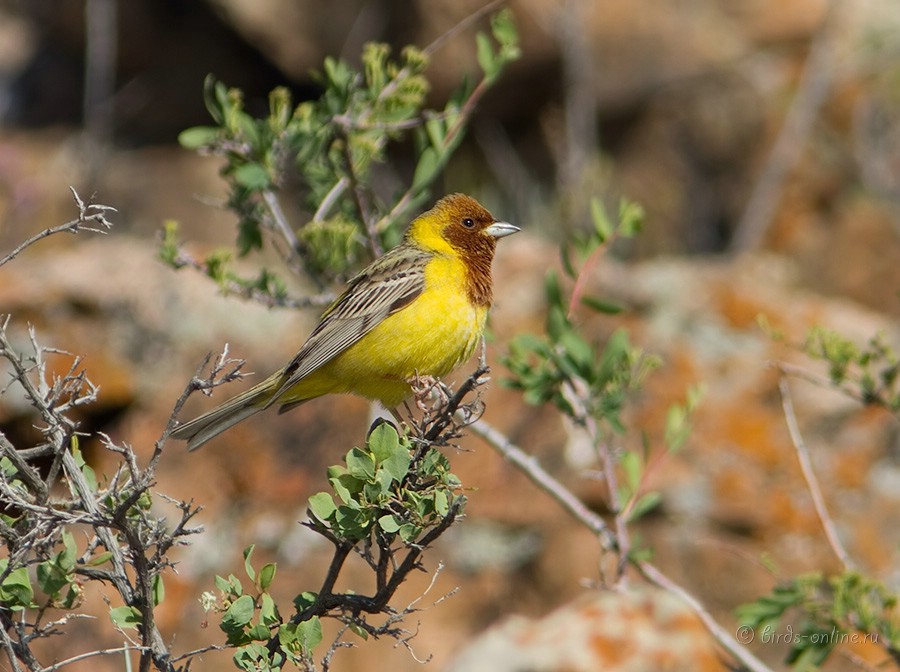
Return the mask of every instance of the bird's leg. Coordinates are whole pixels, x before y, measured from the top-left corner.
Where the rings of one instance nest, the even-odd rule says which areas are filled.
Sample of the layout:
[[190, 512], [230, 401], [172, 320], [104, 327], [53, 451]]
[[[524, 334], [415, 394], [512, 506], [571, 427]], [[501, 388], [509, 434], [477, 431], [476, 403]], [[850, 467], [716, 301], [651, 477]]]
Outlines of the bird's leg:
[[428, 402], [438, 381], [433, 376], [421, 375], [416, 373], [413, 378], [409, 381], [414, 394], [414, 398], [416, 406], [422, 413], [428, 413]]
[[447, 404], [451, 395], [451, 391], [439, 378], [432, 376], [421, 376], [417, 375], [409, 381], [414, 393], [416, 405], [423, 413], [428, 413]]

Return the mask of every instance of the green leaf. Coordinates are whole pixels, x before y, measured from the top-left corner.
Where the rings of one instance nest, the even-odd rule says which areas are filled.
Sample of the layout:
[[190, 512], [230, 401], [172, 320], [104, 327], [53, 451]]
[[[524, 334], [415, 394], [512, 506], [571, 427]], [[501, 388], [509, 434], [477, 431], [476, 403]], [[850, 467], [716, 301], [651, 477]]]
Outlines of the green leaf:
[[239, 579], [233, 575], [229, 575], [228, 580], [222, 577], [217, 575], [214, 581], [216, 586], [226, 597], [239, 596], [243, 593], [242, 585]]
[[493, 36], [501, 45], [508, 46], [512, 46], [517, 45], [519, 38], [514, 19], [514, 14], [507, 7], [493, 15], [491, 22], [491, 27]]
[[268, 563], [263, 566], [259, 572], [259, 578], [258, 580], [260, 589], [264, 591], [270, 587], [274, 578], [276, 571], [276, 563]]
[[97, 491], [97, 484], [96, 475], [93, 469], [86, 463], [80, 450], [79, 444], [77, 436], [72, 436], [70, 444], [73, 456], [83, 475], [92, 493]]
[[564, 333], [571, 330], [571, 324], [567, 316], [564, 308], [559, 304], [550, 304], [546, 319], [546, 330], [548, 335], [554, 343], [558, 342]]
[[499, 75], [500, 65], [496, 56], [490, 38], [485, 34], [481, 32], [476, 34], [476, 50], [477, 60], [484, 74], [484, 79], [490, 83]]
[[375, 457], [376, 463], [380, 463], [387, 459], [389, 459], [400, 446], [399, 436], [396, 429], [390, 423], [382, 422], [371, 431], [367, 440], [367, 445]]
[[136, 628], [142, 624], [142, 617], [141, 613], [137, 608], [129, 606], [122, 606], [110, 609], [109, 615], [112, 622], [117, 628]]
[[380, 470], [387, 474], [389, 481], [399, 482], [408, 474], [411, 457], [406, 444], [401, 442], [395, 428], [387, 423], [383, 423], [373, 431], [369, 438], [369, 447], [372, 451]]
[[411, 523], [404, 523], [399, 530], [399, 535], [405, 542], [410, 543], [414, 542], [420, 533], [422, 529]]
[[67, 571], [72, 571], [75, 567], [77, 555], [77, 546], [73, 535], [67, 531], [64, 531], [61, 536], [64, 548], [59, 557], [59, 564], [61, 568]]
[[197, 126], [185, 130], [180, 133], [177, 138], [180, 145], [185, 148], [191, 150], [196, 150], [211, 145], [217, 141], [220, 133], [219, 129], [215, 127]]
[[632, 507], [629, 514], [629, 522], [635, 521], [639, 519], [644, 515], [658, 506], [662, 500], [661, 493], [654, 491], [645, 494], [638, 498]]
[[619, 207], [619, 225], [618, 229], [621, 236], [628, 238], [634, 237], [641, 229], [643, 225], [644, 215], [644, 210], [641, 205], [623, 198], [620, 202]]
[[625, 476], [625, 480], [630, 495], [636, 493], [640, 485], [643, 473], [643, 464], [638, 454], [632, 451], [627, 451], [621, 457], [620, 462]]
[[564, 350], [566, 357], [573, 365], [577, 374], [584, 379], [590, 379], [594, 356], [594, 350], [575, 330], [567, 330], [560, 334], [559, 343]]
[[255, 581], [256, 575], [255, 571], [252, 566], [251, 561], [251, 557], [255, 547], [255, 545], [250, 545], [244, 549], [243, 553], [244, 563], [244, 568], [247, 575], [251, 581]]
[[255, 606], [253, 598], [249, 595], [242, 595], [234, 601], [226, 611], [221, 620], [220, 627], [224, 632], [228, 633], [241, 629], [251, 621], [255, 610]]
[[248, 672], [270, 672], [279, 669], [279, 660], [277, 657], [270, 665], [269, 658], [269, 653], [266, 647], [260, 642], [256, 641], [252, 641], [247, 637], [241, 637], [239, 642], [228, 641], [233, 645], [244, 644], [233, 654], [233, 663], [239, 669]]
[[293, 603], [295, 608], [298, 613], [301, 612], [308, 607], [313, 605], [317, 598], [317, 593], [306, 591], [294, 597]]
[[311, 652], [322, 640], [323, 635], [321, 623], [318, 617], [314, 616], [308, 620], [300, 622], [297, 626], [297, 633], [299, 641], [304, 651]]
[[423, 149], [419, 157], [414, 174], [411, 189], [417, 191], [422, 189], [433, 181], [437, 174], [441, 166], [441, 161], [440, 156], [434, 148], [429, 146]]
[[392, 514], [387, 514], [380, 517], [378, 520], [379, 525], [381, 529], [388, 533], [394, 533], [398, 532], [400, 528], [400, 524]]
[[333, 498], [329, 493], [323, 492], [319, 492], [309, 498], [308, 505], [313, 514], [321, 521], [325, 521], [329, 520], [336, 509]]
[[352, 622], [347, 625], [351, 631], [365, 641], [367, 641], [369, 637], [369, 633], [363, 628], [356, 623]]
[[444, 490], [437, 490], [434, 495], [434, 508], [436, 513], [442, 517], [446, 516], [449, 511], [449, 504], [448, 493]]
[[[32, 605], [34, 594], [27, 568], [21, 567], [11, 571], [0, 584], [0, 605], [17, 612]], [[8, 564], [8, 560], [3, 558], [0, 562], [0, 573], [6, 571]]]
[[223, 83], [219, 82], [210, 74], [205, 78], [203, 88], [203, 96], [205, 105], [208, 111], [215, 122], [220, 125], [224, 122], [224, 108], [227, 103], [227, 89]]
[[347, 455], [346, 461], [348, 470], [351, 475], [356, 478], [363, 481], [370, 481], [374, 479], [375, 471], [375, 462], [373, 456], [367, 452], [358, 448], [353, 448]]
[[247, 163], [240, 166], [234, 170], [233, 175], [236, 182], [242, 186], [252, 191], [259, 191], [269, 187], [271, 182], [268, 171], [261, 165], [257, 163]]
[[623, 311], [623, 307], [617, 304], [612, 303], [596, 297], [595, 297], [585, 295], [581, 297], [581, 303], [586, 306], [599, 313], [604, 314], [613, 315], [621, 313]]
[[280, 617], [274, 600], [269, 593], [262, 593], [260, 600], [260, 622], [266, 626], [270, 627], [280, 622]]
[[45, 594], [51, 597], [55, 597], [60, 590], [70, 582], [70, 575], [59, 565], [59, 554], [52, 561], [50, 560], [39, 563], [36, 570], [37, 581], [40, 588]]
[[161, 575], [157, 574], [153, 579], [152, 590], [152, 595], [153, 605], [156, 606], [160, 605], [163, 601], [165, 597], [165, 591], [163, 579]]
[[614, 235], [614, 230], [605, 208], [601, 200], [595, 197], [591, 199], [590, 208], [594, 230], [601, 244], [607, 241]]
[[252, 625], [247, 629], [246, 634], [251, 640], [260, 641], [268, 641], [270, 633], [269, 628], [261, 623], [256, 624]]

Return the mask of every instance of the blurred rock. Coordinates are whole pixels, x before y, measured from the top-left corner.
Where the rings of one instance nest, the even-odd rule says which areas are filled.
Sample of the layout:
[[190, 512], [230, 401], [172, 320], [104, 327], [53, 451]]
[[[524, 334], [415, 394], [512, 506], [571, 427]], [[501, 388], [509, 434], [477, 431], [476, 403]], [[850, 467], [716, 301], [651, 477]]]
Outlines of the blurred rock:
[[544, 672], [595, 672], [599, 670], [615, 670], [619, 672], [644, 672], [648, 671], [687, 672], [722, 671], [727, 669], [716, 655], [712, 639], [698, 618], [677, 598], [666, 592], [644, 589], [633, 591], [591, 593], [539, 619], [512, 617], [477, 638], [446, 668], [446, 672], [518, 672], [522, 670], [540, 670]]

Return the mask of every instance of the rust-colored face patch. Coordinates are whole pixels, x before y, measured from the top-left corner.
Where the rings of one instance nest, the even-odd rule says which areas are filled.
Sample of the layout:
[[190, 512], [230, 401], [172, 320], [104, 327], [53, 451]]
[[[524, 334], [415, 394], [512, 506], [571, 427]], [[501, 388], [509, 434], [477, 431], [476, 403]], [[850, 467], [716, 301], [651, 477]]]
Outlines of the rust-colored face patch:
[[476, 306], [490, 306], [492, 301], [491, 265], [496, 247], [496, 238], [484, 231], [497, 221], [486, 209], [473, 199], [462, 194], [454, 194], [441, 199], [434, 208], [439, 210], [447, 223], [443, 230], [443, 236], [460, 254], [466, 265], [466, 290], [469, 300]]

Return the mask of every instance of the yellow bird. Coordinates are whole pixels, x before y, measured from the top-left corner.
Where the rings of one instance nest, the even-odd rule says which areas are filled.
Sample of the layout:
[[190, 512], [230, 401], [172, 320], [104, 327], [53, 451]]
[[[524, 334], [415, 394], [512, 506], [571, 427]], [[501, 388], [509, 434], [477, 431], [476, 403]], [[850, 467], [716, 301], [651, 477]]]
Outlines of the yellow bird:
[[326, 309], [315, 329], [293, 359], [270, 377], [205, 414], [176, 428], [171, 436], [188, 441], [188, 449], [193, 451], [231, 426], [277, 403], [282, 413], [310, 399], [332, 393], [351, 393], [382, 402], [388, 409], [396, 406], [412, 393], [409, 382], [415, 375], [442, 377], [471, 356], [481, 338], [492, 299], [491, 266], [497, 239], [517, 232], [520, 228], [494, 218], [483, 206], [469, 196], [454, 193], [443, 198], [412, 222], [401, 244], [381, 256], [350, 280], [344, 292]]

